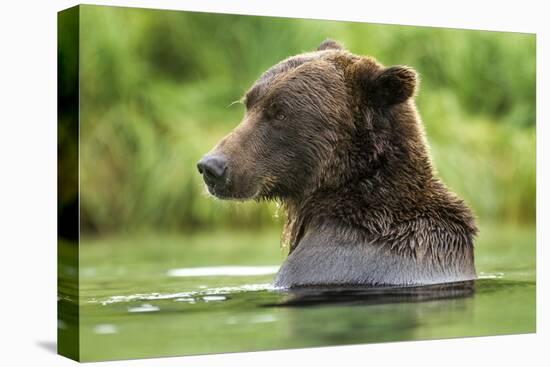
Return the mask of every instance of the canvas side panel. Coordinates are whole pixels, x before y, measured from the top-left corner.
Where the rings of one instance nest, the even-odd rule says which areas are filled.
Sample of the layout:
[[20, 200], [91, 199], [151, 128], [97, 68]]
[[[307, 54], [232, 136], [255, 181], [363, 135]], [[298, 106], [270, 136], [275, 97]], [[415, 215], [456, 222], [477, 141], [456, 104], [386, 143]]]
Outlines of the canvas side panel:
[[57, 311], [58, 319], [57, 346], [59, 354], [78, 361], [80, 353], [79, 346], [79, 40], [80, 8], [77, 6], [58, 13], [58, 117], [58, 259], [58, 300]]

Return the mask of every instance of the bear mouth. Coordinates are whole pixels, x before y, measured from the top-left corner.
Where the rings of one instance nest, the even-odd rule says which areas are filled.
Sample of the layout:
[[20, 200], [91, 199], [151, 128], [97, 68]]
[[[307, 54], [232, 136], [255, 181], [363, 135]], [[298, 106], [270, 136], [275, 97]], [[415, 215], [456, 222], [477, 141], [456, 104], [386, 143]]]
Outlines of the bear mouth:
[[209, 194], [213, 196], [218, 199], [225, 200], [245, 200], [245, 198], [241, 198], [229, 189], [227, 183], [216, 183], [210, 182], [205, 176], [204, 180], [205, 186]]
[[210, 183], [205, 179], [205, 186], [209, 194], [218, 199], [223, 200], [227, 200], [244, 201], [256, 199], [259, 195], [259, 190], [257, 190], [251, 194], [241, 193], [235, 191], [228, 187], [227, 183], [223, 184]]
[[216, 184], [210, 184], [207, 182], [205, 182], [205, 186], [209, 194], [219, 199], [229, 199], [230, 197], [223, 189], [219, 188], [218, 188]]
[[213, 196], [220, 199], [225, 199], [228, 195], [225, 188], [225, 184], [221, 184], [219, 183], [213, 182], [206, 176], [204, 176], [203, 179], [204, 185], [208, 193]]

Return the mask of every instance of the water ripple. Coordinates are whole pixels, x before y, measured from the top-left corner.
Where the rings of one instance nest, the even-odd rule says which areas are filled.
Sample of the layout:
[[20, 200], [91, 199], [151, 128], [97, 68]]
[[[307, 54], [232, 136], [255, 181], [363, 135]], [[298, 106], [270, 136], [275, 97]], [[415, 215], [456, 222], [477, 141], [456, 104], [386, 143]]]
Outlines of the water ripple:
[[171, 269], [167, 271], [167, 275], [173, 277], [190, 277], [213, 276], [255, 276], [276, 274], [280, 266], [216, 266], [214, 267], [203, 267], [181, 268]]
[[211, 300], [215, 300], [211, 298], [221, 295], [244, 292], [263, 291], [274, 289], [272, 285], [268, 283], [263, 284], [250, 284], [232, 287], [207, 288], [203, 290], [174, 293], [168, 293], [164, 294], [155, 292], [156, 293], [143, 293], [121, 296], [113, 296], [103, 300], [94, 299], [87, 302], [90, 303], [105, 305], [116, 303], [130, 302], [135, 301], [145, 301], [160, 300], [173, 299], [178, 302], [182, 301], [192, 303], [198, 298], [201, 298], [205, 301], [209, 301], [208, 296]]

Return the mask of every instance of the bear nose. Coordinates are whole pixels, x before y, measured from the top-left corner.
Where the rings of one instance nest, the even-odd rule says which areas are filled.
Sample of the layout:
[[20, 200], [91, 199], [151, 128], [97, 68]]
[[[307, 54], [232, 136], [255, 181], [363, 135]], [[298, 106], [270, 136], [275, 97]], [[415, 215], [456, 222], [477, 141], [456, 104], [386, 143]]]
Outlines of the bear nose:
[[224, 179], [227, 167], [226, 161], [224, 157], [217, 155], [207, 155], [200, 160], [197, 165], [198, 170], [200, 174], [202, 174], [207, 182], [216, 183]]

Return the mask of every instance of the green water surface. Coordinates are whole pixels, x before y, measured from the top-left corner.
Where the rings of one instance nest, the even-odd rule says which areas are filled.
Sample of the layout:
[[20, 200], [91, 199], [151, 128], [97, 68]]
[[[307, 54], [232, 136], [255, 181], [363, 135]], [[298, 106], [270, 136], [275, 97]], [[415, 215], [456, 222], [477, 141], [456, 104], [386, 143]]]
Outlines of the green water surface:
[[[283, 261], [285, 253], [278, 248], [279, 232], [270, 230], [258, 233], [232, 232], [214, 232], [189, 235], [149, 234], [96, 239], [84, 239], [80, 247], [80, 289], [78, 293], [60, 284], [59, 306], [62, 310], [77, 303], [80, 308], [80, 327], [79, 334], [80, 360], [87, 361], [259, 350], [475, 336], [535, 332], [535, 231], [533, 227], [521, 228], [487, 226], [482, 229], [476, 245], [476, 261], [479, 279], [473, 283], [426, 287], [374, 289], [313, 289], [284, 292], [272, 289], [269, 284], [273, 277], [269, 272]], [[253, 275], [217, 275], [181, 276], [180, 269], [207, 267], [207, 271], [229, 265], [252, 269]], [[68, 313], [58, 321], [61, 332], [70, 333], [75, 321]], [[74, 276], [74, 268], [60, 265], [59, 275], [61, 280]]]

